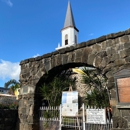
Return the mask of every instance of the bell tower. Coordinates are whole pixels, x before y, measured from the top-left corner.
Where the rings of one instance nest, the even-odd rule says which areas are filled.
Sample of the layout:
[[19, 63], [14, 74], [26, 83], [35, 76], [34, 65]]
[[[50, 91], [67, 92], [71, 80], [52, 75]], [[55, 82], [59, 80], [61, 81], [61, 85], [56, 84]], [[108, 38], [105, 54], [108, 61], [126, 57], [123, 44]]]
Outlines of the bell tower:
[[74, 19], [72, 10], [70, 2], [68, 2], [68, 5], [66, 15], [64, 26], [62, 30], [61, 29], [62, 37], [62, 45], [60, 46], [57, 47], [59, 48], [56, 48], [56, 50], [64, 48], [71, 46], [72, 46], [78, 43], [78, 33], [79, 31], [76, 27]]

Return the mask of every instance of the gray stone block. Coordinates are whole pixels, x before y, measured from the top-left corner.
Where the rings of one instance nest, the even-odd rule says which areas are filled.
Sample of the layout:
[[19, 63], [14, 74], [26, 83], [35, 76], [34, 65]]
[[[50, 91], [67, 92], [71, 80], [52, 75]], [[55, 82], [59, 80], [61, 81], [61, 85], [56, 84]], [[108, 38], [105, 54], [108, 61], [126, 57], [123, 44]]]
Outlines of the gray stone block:
[[128, 128], [128, 124], [127, 120], [124, 119], [124, 118], [117, 116], [119, 117], [113, 117], [113, 128]]
[[94, 60], [96, 56], [95, 54], [92, 54], [88, 56], [88, 60], [87, 63], [91, 65], [93, 65]]

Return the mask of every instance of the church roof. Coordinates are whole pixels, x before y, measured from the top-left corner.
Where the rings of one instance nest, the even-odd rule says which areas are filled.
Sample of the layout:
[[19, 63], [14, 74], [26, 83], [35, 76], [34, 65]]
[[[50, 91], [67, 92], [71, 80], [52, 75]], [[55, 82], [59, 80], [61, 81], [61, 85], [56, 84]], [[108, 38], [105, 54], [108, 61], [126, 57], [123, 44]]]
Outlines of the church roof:
[[71, 27], [73, 27], [77, 29], [75, 23], [72, 10], [70, 2], [68, 2], [68, 6], [66, 16], [65, 23], [64, 24], [64, 28]]

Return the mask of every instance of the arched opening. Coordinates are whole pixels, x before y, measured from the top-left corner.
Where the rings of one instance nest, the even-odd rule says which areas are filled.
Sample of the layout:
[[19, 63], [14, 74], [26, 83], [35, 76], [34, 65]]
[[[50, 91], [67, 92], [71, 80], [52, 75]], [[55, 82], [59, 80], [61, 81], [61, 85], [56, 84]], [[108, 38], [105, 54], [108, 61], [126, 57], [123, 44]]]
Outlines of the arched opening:
[[[39, 98], [37, 98], [37, 100], [39, 103], [39, 107], [42, 106], [49, 106], [49, 101], [48, 103], [47, 95], [44, 99], [43, 97], [40, 93], [40, 87], [41, 89], [43, 85], [47, 85], [49, 91], [46, 91], [49, 93], [46, 95], [50, 94], [51, 91], [54, 92], [53, 89], [53, 86], [50, 85], [50, 83], [55, 83], [53, 82], [55, 78], [55, 77], [59, 77], [63, 74], [64, 74], [74, 79], [74, 77], [79, 78], [76, 82], [76, 83], [73, 89], [77, 90], [79, 94], [79, 107], [80, 109], [81, 105], [85, 98], [85, 94], [88, 90], [88, 94], [91, 95], [91, 91], [90, 91], [84, 87], [89, 87], [85, 84], [81, 84], [81, 82], [79, 80], [81, 77], [76, 73], [71, 70], [76, 67], [81, 69], [85, 67], [89, 72], [93, 70], [99, 70], [95, 72], [97, 73], [94, 73], [93, 77], [97, 75], [99, 76], [99, 75], [104, 77], [105, 76], [101, 74], [101, 71], [96, 68], [92, 66], [86, 65], [88, 64], [78, 63], [70, 63], [72, 64], [61, 65], [50, 70], [47, 74], [43, 75], [37, 84], [36, 89], [36, 93], [39, 93]], [[68, 87], [70, 86], [66, 86], [66, 89], [63, 90], [68, 91]], [[59, 96], [60, 102], [61, 104], [61, 96]], [[93, 106], [92, 100], [90, 100], [90, 104], [92, 104]], [[98, 88], [98, 86], [96, 90], [99, 89], [100, 87]], [[51, 97], [52, 95], [54, 93], [51, 93]], [[58, 104], [53, 104], [56, 105], [60, 105]], [[92, 77], [88, 77], [91, 78], [92, 80]], [[99, 85], [101, 83], [100, 81]], [[97, 85], [96, 83], [95, 87]], [[100, 101], [99, 98], [98, 101]], [[94, 87], [93, 85], [92, 87]], [[51, 86], [52, 88], [50, 88]], [[108, 101], [107, 103], [109, 103]], [[56, 96], [56, 93], [55, 94]], [[54, 100], [54, 97], [53, 98]]]
[[[90, 72], [94, 72], [92, 76], [92, 73], [91, 76], [90, 74], [88, 78], [91, 78], [91, 79], [89, 83], [90, 83], [90, 84], [92, 87], [96, 87], [97, 83], [96, 83], [92, 84], [94, 85], [96, 86], [92, 86], [92, 85], [90, 82], [92, 82], [93, 79], [94, 82], [97, 82], [96, 80], [101, 80], [101, 82], [99, 82], [98, 83], [99, 88], [96, 89], [102, 89], [99, 87], [106, 87], [106, 84], [103, 83], [107, 83], [107, 80], [104, 74], [103, 76], [101, 70], [99, 70], [99, 69], [92, 66], [86, 65], [87, 64], [77, 63], [72, 63], [70, 64], [62, 65], [54, 68], [49, 71], [48, 72], [48, 73], [43, 75], [40, 79], [36, 86], [36, 91], [35, 93], [41, 94], [39, 93], [40, 87], [44, 84], [48, 84], [53, 81], [54, 77], [58, 77], [62, 75], [63, 74], [68, 75], [71, 77], [69, 78], [74, 78], [76, 74], [77, 75], [81, 75], [82, 78], [82, 74], [77, 73], [72, 71], [73, 68], [78, 68], [82, 70], [84, 70], [85, 67], [85, 71], [88, 71], [85, 73], [89, 74]], [[84, 85], [86, 85], [88, 82], [85, 81]], [[92, 79], [92, 77], [95, 77], [94, 76], [98, 78], [98, 79], [95, 78]], [[40, 105], [42, 105], [43, 102], [41, 101]], [[48, 105], [46, 102], [45, 105]], [[82, 95], [84, 94], [79, 94]], [[102, 83], [104, 84], [101, 84]]]
[[66, 34], [65, 37], [65, 45], [68, 45], [68, 34]]

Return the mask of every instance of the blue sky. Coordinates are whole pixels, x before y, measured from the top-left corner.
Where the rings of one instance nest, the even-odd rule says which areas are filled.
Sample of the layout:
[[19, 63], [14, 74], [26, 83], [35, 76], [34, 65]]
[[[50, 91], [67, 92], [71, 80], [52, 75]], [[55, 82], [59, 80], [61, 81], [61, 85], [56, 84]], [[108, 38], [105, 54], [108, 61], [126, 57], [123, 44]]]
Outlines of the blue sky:
[[[60, 31], [63, 27], [67, 8], [68, 0], [0, 0], [0, 87], [4, 86], [4, 83], [11, 79], [15, 79], [18, 80], [20, 71], [19, 62], [25, 59], [48, 53], [55, 51], [55, 49], [61, 41], [61, 35]], [[76, 25], [79, 30], [79, 43], [105, 35], [110, 33], [114, 33], [125, 30], [130, 28], [130, 0], [74, 0], [70, 0], [73, 12]]]

